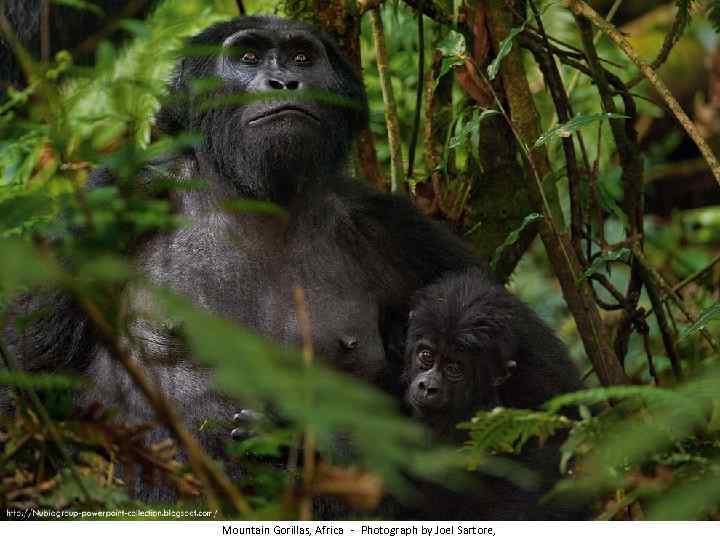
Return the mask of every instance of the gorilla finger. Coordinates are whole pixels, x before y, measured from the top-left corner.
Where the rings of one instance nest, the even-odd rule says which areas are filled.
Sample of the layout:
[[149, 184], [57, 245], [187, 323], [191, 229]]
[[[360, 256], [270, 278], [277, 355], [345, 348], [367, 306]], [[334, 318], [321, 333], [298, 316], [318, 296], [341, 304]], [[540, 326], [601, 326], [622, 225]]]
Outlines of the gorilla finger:
[[238, 424], [252, 424], [261, 422], [265, 419], [265, 415], [251, 409], [242, 409], [241, 411], [233, 415], [233, 423]]
[[241, 428], [236, 428], [231, 431], [230, 435], [232, 439], [239, 442], [244, 441], [256, 436], [258, 434], [252, 431]]

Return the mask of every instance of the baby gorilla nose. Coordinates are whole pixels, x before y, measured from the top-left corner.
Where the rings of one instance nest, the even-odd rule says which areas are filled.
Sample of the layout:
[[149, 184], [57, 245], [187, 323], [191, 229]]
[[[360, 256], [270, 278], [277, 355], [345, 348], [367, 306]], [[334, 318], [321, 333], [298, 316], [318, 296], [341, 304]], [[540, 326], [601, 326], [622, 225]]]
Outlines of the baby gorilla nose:
[[434, 386], [431, 384], [426, 384], [425, 382], [421, 381], [419, 385], [420, 390], [423, 391], [425, 396], [428, 397], [433, 396], [433, 395], [438, 393], [438, 388]]
[[352, 336], [346, 336], [340, 339], [340, 343], [343, 348], [348, 351], [354, 350], [358, 347], [359, 343], [359, 338]]
[[416, 385], [417, 389], [416, 393], [416, 400], [418, 404], [424, 407], [439, 408], [443, 406], [443, 402], [441, 388], [441, 383], [438, 378], [430, 374], [426, 375], [422, 374], [418, 376]]

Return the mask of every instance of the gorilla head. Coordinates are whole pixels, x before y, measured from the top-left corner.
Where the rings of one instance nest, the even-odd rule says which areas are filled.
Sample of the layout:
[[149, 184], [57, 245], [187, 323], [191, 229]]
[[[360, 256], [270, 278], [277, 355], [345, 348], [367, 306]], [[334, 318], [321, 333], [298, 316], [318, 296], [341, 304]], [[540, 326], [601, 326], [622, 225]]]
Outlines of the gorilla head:
[[510, 376], [515, 366], [519, 348], [514, 326], [522, 323], [522, 304], [499, 285], [492, 283], [482, 272], [473, 270], [443, 278], [437, 283], [421, 290], [415, 296], [409, 322], [406, 345], [404, 381], [406, 389], [405, 399], [414, 414], [430, 426], [437, 436], [453, 438], [455, 425], [462, 420], [467, 420], [476, 410], [492, 408], [501, 404], [499, 388]]
[[160, 111], [158, 121], [160, 128], [169, 133], [188, 130], [202, 135], [202, 150], [222, 176], [236, 183], [245, 195], [263, 198], [280, 199], [297, 192], [307, 180], [327, 177], [341, 171], [354, 136], [367, 121], [367, 103], [362, 83], [354, 69], [327, 36], [303, 23], [268, 17], [244, 17], [232, 21], [216, 24], [188, 41], [187, 56], [180, 62], [171, 85], [168, 103]]

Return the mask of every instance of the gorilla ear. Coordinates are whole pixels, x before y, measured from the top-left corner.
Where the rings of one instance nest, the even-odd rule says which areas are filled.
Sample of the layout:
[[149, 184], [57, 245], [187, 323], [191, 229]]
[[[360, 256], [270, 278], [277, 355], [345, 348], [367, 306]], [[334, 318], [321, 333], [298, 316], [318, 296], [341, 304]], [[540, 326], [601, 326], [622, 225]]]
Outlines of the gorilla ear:
[[408, 320], [412, 320], [415, 316], [415, 310], [411, 310], [408, 315]]

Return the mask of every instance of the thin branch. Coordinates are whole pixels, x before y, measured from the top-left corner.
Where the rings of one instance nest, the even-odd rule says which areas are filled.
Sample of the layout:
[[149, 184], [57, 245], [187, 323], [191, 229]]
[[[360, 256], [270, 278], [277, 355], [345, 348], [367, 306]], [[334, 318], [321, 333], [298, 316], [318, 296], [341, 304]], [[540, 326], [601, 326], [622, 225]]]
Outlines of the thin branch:
[[421, 10], [425, 0], [420, 0], [420, 8], [417, 13], [418, 57], [416, 93], [415, 113], [413, 127], [410, 140], [408, 147], [408, 156], [407, 179], [413, 178], [415, 155], [419, 132], [422, 105], [424, 74], [425, 53], [424, 40], [424, 17]]
[[720, 260], [720, 255], [717, 255], [707, 265], [692, 274], [672, 287], [672, 292], [676, 294], [689, 284], [693, 282], [701, 277], [712, 269]]
[[[679, 297], [677, 293], [667, 282], [650, 264], [636, 245], [632, 249], [633, 253], [640, 264], [646, 268], [652, 280], [656, 283], [663, 295], [663, 299], [669, 299], [676, 305], [689, 324], [695, 324], [696, 320], [684, 304], [683, 300]], [[704, 328], [701, 333], [707, 342], [714, 351], [720, 350], [720, 347], [714, 337]]]
[[[637, 143], [637, 135], [634, 125], [636, 114], [636, 106], [621, 81], [615, 81], [615, 86], [621, 89], [627, 119], [610, 119], [609, 123], [619, 156], [622, 171], [623, 199], [623, 206], [629, 221], [629, 230], [625, 232], [628, 237], [643, 237], [644, 218], [644, 202], [642, 190], [644, 169]], [[592, 32], [592, 26], [586, 19], [576, 15], [576, 19], [587, 58], [588, 64], [592, 71], [604, 111], [610, 113], [617, 113], [611, 90], [609, 73], [600, 63]], [[614, 350], [620, 362], [624, 362], [632, 332], [632, 323], [640, 296], [643, 282], [638, 263], [634, 260], [631, 265], [631, 273], [625, 297], [625, 310], [617, 331], [614, 342]]]
[[648, 364], [648, 369], [650, 374], [655, 382], [655, 385], [659, 387], [660, 386], [660, 382], [654, 362], [652, 353], [652, 349], [650, 339], [650, 334], [648, 326], [646, 322], [642, 320], [642, 325], [639, 330], [643, 338], [643, 343], [645, 351]]
[[398, 115], [389, 70], [389, 66], [382, 19], [379, 9], [370, 10], [371, 23], [375, 45], [376, 59], [383, 99], [386, 124], [388, 131], [388, 144], [390, 149], [391, 171], [391, 191], [395, 192], [406, 187], [403, 167], [402, 152]]
[[[600, 317], [591, 286], [587, 281], [581, 279], [582, 268], [568, 237], [560, 230], [550, 207], [543, 184], [543, 178], [534, 162], [536, 153], [529, 153], [528, 143], [538, 139], [531, 136], [539, 130], [537, 115], [530, 92], [519, 51], [512, 49], [501, 66], [501, 74], [507, 89], [519, 86], [519, 96], [508, 91], [511, 112], [518, 113], [517, 109], [531, 108], [530, 114], [536, 120], [533, 125], [514, 126], [494, 88], [487, 83], [500, 111], [507, 120], [529, 166], [532, 176], [530, 193], [535, 203], [543, 212], [541, 236], [555, 273], [560, 282], [565, 300], [576, 322], [587, 353], [600, 380], [603, 385], [626, 384], [628, 379], [612, 348], [608, 346], [608, 335]], [[499, 0], [487, 2], [489, 24], [494, 44], [507, 37], [511, 23], [508, 19], [505, 4]], [[477, 70], [480, 75], [484, 76], [483, 71]]]
[[[678, 8], [671, 30], [665, 36], [663, 44], [660, 51], [655, 59], [651, 62], [650, 67], [655, 71], [666, 62], [673, 48], [681, 38], [683, 33], [686, 28], [690, 18], [690, 14], [689, 9], [684, 10]], [[627, 87], [631, 88], [635, 86], [643, 80], [643, 75], [638, 75], [627, 83]]]
[[667, 87], [657, 75], [653, 68], [640, 59], [638, 55], [623, 35], [611, 24], [606, 21], [594, 10], [582, 0], [564, 0], [565, 5], [577, 15], [588, 19], [599, 28], [623, 51], [655, 88], [667, 104], [679, 122], [698, 147], [709, 166], [719, 186], [720, 184], [720, 163], [695, 126]]
[[605, 290], [612, 295], [622, 308], [626, 303], [626, 299], [609, 280], [605, 275], [598, 273], [593, 273], [590, 277], [590, 279], [602, 285]]
[[662, 288], [661, 282], [657, 279], [657, 275], [649, 264], [638, 246], [633, 251], [635, 258], [640, 264], [640, 272], [656, 317], [665, 349], [671, 364], [672, 370], [677, 380], [682, 380], [682, 367], [678, 355], [675, 344], [674, 334], [668, 323], [668, 315], [662, 303], [661, 297], [659, 292]]
[[[614, 4], [612, 5], [605, 18], [606, 22], [607, 21], [611, 23], [617, 11], [622, 4], [623, 0], [615, 0]], [[568, 86], [567, 92], [571, 96], [579, 81], [580, 72], [576, 71]], [[593, 42], [596, 46], [602, 34], [602, 31], [597, 31], [594, 36]]]
[[424, 138], [423, 142], [425, 151], [426, 166], [431, 176], [432, 196], [431, 207], [426, 211], [430, 215], [434, 215], [440, 207], [439, 200], [441, 192], [441, 185], [442, 175], [439, 169], [441, 161], [436, 142], [436, 132], [439, 118], [436, 107], [437, 101], [435, 82], [439, 76], [442, 57], [440, 52], [436, 50], [431, 64], [431, 68], [428, 73], [424, 82], [426, 91], [424, 129]]
[[[559, 49], [555, 46], [552, 48], [557, 49], [556, 54], [563, 54], [577, 58], [584, 58], [584, 54], [581, 49], [569, 43], [554, 37], [552, 35], [548, 35], [548, 39], [552, 42], [565, 48], [568, 50]], [[527, 24], [525, 33], [530, 36], [536, 39], [540, 39], [539, 30], [530, 24]], [[618, 63], [603, 57], [599, 57], [600, 62], [619, 69], [622, 69], [624, 66]]]
[[[583, 218], [583, 211], [581, 197], [582, 180], [578, 166], [573, 137], [562, 137], [562, 145], [565, 157], [571, 207], [571, 222], [570, 227], [572, 244], [578, 257], [582, 257], [581, 243]], [[552, 53], [550, 52], [545, 55], [535, 55], [544, 76], [559, 118], [563, 123], [567, 122], [574, 116], [570, 102], [564, 88], [562, 78]], [[547, 51], [551, 50], [551, 48], [540, 13], [534, 1], [530, 0], [529, 4], [532, 10], [536, 20]]]

